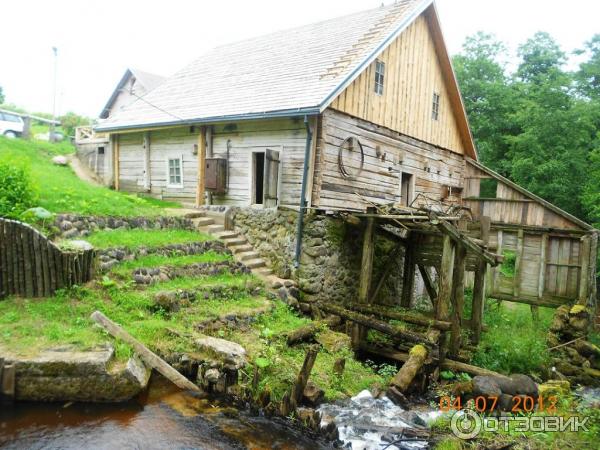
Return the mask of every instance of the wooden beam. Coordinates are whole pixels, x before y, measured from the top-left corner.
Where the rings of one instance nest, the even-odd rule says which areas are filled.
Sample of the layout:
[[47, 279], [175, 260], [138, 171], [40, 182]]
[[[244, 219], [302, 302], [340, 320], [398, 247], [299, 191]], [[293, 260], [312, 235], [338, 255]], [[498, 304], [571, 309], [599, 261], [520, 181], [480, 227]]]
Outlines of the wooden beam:
[[206, 127], [202, 125], [198, 138], [198, 178], [197, 182], [196, 203], [196, 208], [205, 204], [205, 179], [206, 157]]
[[180, 373], [128, 333], [121, 327], [109, 319], [99, 311], [95, 311], [91, 316], [92, 320], [100, 325], [114, 337], [122, 340], [134, 348], [134, 350], [146, 364], [156, 370], [181, 389], [196, 391], [201, 393], [201, 389], [182, 375]]
[[118, 133], [117, 135], [114, 135], [113, 144], [113, 158], [114, 180], [114, 187], [116, 191], [119, 191], [120, 185], [120, 141]]
[[[431, 346], [431, 343], [424, 335], [399, 328], [383, 321], [378, 320], [373, 318], [330, 303], [318, 303], [318, 307], [324, 311], [331, 314], [337, 315], [345, 319], [368, 328], [376, 330], [389, 335], [394, 338], [413, 343], [420, 343]], [[360, 348], [360, 343], [358, 343], [356, 348]]]
[[445, 235], [443, 238], [443, 244], [442, 257], [438, 279], [438, 293], [435, 314], [435, 318], [439, 320], [448, 320], [449, 316], [449, 307], [451, 302], [452, 288], [452, 279], [454, 264], [455, 245], [449, 235]]
[[321, 331], [325, 327], [332, 327], [337, 326], [341, 323], [341, 319], [337, 316], [331, 316], [319, 321], [313, 321], [308, 324], [287, 332], [287, 345], [291, 346], [300, 342], [313, 338], [317, 332]]
[[546, 258], [548, 242], [549, 238], [548, 233], [544, 233], [541, 238], [540, 257], [540, 263], [538, 277], [538, 298], [542, 298], [544, 293], [545, 287], [546, 262]]
[[434, 223], [442, 233], [451, 237], [455, 241], [465, 246], [469, 250], [481, 258], [485, 259], [488, 263], [494, 266], [498, 265], [498, 258], [494, 255], [481, 248], [480, 246], [476, 244], [467, 236], [463, 234], [455, 227], [446, 221], [438, 218], [434, 212], [429, 212], [432, 223]]
[[403, 242], [398, 242], [395, 248], [388, 254], [385, 262], [383, 266], [385, 268], [377, 284], [375, 289], [371, 295], [368, 303], [373, 304], [376, 300], [378, 295], [385, 282], [389, 276], [395, 265], [394, 262], [398, 257], [400, 252], [406, 244]]
[[297, 376], [296, 381], [293, 386], [290, 397], [292, 410], [294, 410], [301, 400], [313, 367], [318, 354], [318, 345], [313, 345], [308, 348], [302, 367]]
[[514, 297], [519, 297], [520, 293], [521, 285], [521, 281], [522, 263], [524, 248], [524, 233], [521, 228], [517, 233], [517, 243], [515, 265], [515, 270], [513, 280], [513, 293]]
[[348, 309], [362, 313], [389, 319], [398, 320], [426, 327], [431, 327], [445, 331], [449, 331], [451, 326], [450, 322], [446, 321], [437, 320], [415, 312], [394, 310], [378, 305], [366, 305], [355, 303], [347, 305]]
[[579, 283], [578, 304], [587, 306], [590, 288], [588, 280], [589, 276], [589, 272], [592, 238], [588, 235], [581, 238], [580, 255], [580, 262], [581, 266]]
[[[487, 276], [488, 264], [481, 258], [478, 262], [475, 272], [472, 299], [472, 311], [470, 325], [472, 332], [472, 342], [476, 345], [480, 342], [483, 325], [483, 317], [485, 301], [486, 280]], [[481, 239], [486, 247], [489, 243], [490, 232], [491, 226], [491, 219], [487, 216], [482, 216], [480, 220], [481, 228]]]
[[452, 282], [452, 292], [451, 299], [452, 305], [450, 346], [450, 354], [457, 357], [461, 344], [462, 316], [464, 305], [464, 285], [466, 258], [466, 249], [461, 245], [457, 245], [455, 252], [455, 257]]
[[418, 267], [426, 289], [431, 301], [434, 307], [437, 300], [437, 292], [430, 274], [427, 270], [428, 269], [419, 263]]
[[[369, 300], [369, 295], [371, 287], [373, 268], [374, 240], [374, 231], [375, 221], [373, 217], [366, 218], [366, 224], [363, 236], [362, 258], [358, 294], [358, 303], [367, 303]], [[357, 323], [353, 327], [351, 335], [353, 348], [357, 349], [361, 340], [366, 336], [366, 330]]]
[[404, 257], [403, 281], [400, 305], [405, 308], [411, 308], [414, 293], [416, 256], [416, 248], [417, 243], [413, 237], [405, 252]]

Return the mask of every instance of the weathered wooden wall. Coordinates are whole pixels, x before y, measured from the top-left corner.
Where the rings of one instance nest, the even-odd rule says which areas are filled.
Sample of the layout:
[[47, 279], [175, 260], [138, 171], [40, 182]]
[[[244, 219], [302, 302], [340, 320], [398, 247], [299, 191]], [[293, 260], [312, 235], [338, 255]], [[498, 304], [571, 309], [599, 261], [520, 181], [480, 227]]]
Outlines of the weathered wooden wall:
[[[459, 153], [465, 153], [465, 149], [455, 117], [456, 112], [463, 115], [463, 111], [454, 112], [432, 35], [425, 15], [421, 15], [377, 57], [385, 64], [384, 91], [382, 95], [376, 93], [374, 87], [376, 60], [371, 64], [357, 79], [334, 100], [330, 106], [335, 109], [396, 131], [453, 151]], [[432, 120], [432, 104], [434, 92], [440, 94], [439, 120]]]
[[29, 225], [17, 221], [0, 218], [0, 298], [10, 295], [33, 297], [49, 296], [57, 289], [87, 282], [93, 277], [95, 253], [93, 249], [79, 252], [69, 252], [60, 250], [55, 244]]
[[[462, 187], [464, 164], [463, 156], [387, 129], [334, 110], [328, 109], [323, 113], [319, 130], [315, 168], [315, 176], [312, 193], [312, 205], [324, 209], [364, 210], [369, 204], [361, 199], [356, 193], [377, 204], [398, 202], [400, 198], [399, 172], [411, 173], [414, 178], [414, 197], [422, 194], [434, 200], [441, 200], [447, 193], [447, 186], [458, 188]], [[353, 179], [344, 178], [340, 172], [338, 162], [339, 147], [347, 137], [355, 137], [361, 142], [365, 154], [363, 170]], [[344, 159], [344, 164], [352, 172], [357, 172], [360, 166], [360, 158], [358, 153]]]
[[[589, 281], [590, 271], [595, 265], [596, 252], [585, 242], [597, 240], [593, 229], [559, 210], [508, 181], [480, 168], [477, 163], [467, 162], [465, 176], [464, 204], [470, 208], [474, 217], [489, 216], [492, 222], [492, 232], [490, 236], [490, 244], [497, 252], [516, 256], [514, 274], [508, 275], [509, 271], [497, 267], [488, 272], [488, 294], [493, 297], [551, 306], [577, 300], [582, 301], [591, 292], [593, 283]], [[480, 185], [483, 180], [497, 180], [495, 196], [480, 197]]]
[[[211, 142], [206, 145], [212, 145], [212, 153], [214, 158], [228, 158], [227, 179], [227, 192], [223, 195], [213, 195], [214, 204], [242, 206], [250, 206], [252, 179], [251, 175], [252, 153], [269, 149], [280, 152], [279, 204], [286, 206], [298, 206], [299, 200], [306, 135], [305, 125], [301, 119], [281, 119], [265, 121], [248, 121], [213, 125]], [[145, 187], [145, 151], [143, 147], [144, 133], [127, 133], [119, 135], [119, 188], [129, 192], [148, 192], [154, 196], [192, 202], [195, 198], [198, 182], [198, 156], [194, 154], [195, 147], [198, 143], [199, 127], [180, 127], [148, 132], [150, 151], [150, 190]], [[169, 187], [167, 181], [167, 159], [181, 156], [183, 160], [183, 187]]]

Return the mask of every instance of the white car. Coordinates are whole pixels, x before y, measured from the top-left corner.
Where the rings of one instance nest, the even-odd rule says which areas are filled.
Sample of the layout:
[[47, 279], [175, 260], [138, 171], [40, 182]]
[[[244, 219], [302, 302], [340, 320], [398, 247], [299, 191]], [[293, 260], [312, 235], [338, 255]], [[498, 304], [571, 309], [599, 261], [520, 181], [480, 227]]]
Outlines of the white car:
[[0, 112], [0, 135], [3, 135], [9, 138], [14, 138], [22, 135], [24, 128], [24, 122], [22, 118], [17, 115], [4, 112]]

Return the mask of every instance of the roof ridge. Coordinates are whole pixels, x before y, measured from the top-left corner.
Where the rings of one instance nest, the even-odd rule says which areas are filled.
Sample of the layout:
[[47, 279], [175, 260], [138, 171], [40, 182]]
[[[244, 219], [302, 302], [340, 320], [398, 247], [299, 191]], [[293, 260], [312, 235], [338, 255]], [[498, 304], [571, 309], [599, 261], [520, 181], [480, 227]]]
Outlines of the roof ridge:
[[353, 44], [351, 48], [329, 67], [325, 69], [324, 73], [321, 75], [321, 79], [332, 77], [336, 77], [349, 68], [354, 59], [348, 55], [356, 55], [365, 50], [366, 47], [373, 43], [373, 38], [380, 35], [389, 29], [391, 25], [395, 23], [405, 15], [406, 11], [416, 0], [403, 0], [389, 5], [390, 9], [387, 14], [380, 19], [368, 30], [364, 33], [358, 41]]

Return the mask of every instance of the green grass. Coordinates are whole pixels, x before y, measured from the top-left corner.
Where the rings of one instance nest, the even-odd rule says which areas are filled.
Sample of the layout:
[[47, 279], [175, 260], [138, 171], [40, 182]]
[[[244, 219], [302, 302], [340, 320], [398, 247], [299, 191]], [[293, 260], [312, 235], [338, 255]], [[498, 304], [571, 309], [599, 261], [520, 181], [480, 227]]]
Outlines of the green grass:
[[112, 268], [111, 273], [120, 276], [127, 276], [131, 274], [131, 271], [137, 268], [149, 268], [163, 266], [179, 267], [190, 264], [197, 263], [213, 263], [220, 262], [232, 259], [231, 255], [210, 251], [202, 254], [174, 256], [152, 255], [145, 256], [134, 260], [125, 261]]
[[132, 249], [140, 247], [158, 247], [173, 244], [179, 244], [212, 240], [213, 238], [206, 234], [191, 230], [169, 229], [157, 230], [131, 229], [129, 230], [100, 230], [89, 235], [86, 239], [89, 242], [95, 247], [100, 249], [122, 247]]
[[555, 309], [539, 307], [539, 321], [534, 321], [529, 306], [524, 304], [504, 302], [498, 303], [497, 301], [488, 299], [485, 306], [484, 322], [488, 327], [488, 331], [483, 333], [481, 342], [473, 358], [473, 364], [492, 370], [507, 374], [512, 373], [539, 374], [543, 367], [549, 363], [549, 357], [546, 342], [546, 336]]
[[8, 139], [0, 136], [0, 158], [7, 158], [12, 161], [22, 161], [30, 167], [32, 178], [37, 188], [39, 195], [38, 205], [54, 213], [62, 213], [69, 212], [87, 215], [150, 216], [164, 214], [164, 207], [179, 207], [175, 203], [152, 200], [92, 185], [78, 178], [69, 167], [57, 166], [51, 163], [51, 157], [61, 154], [71, 154], [75, 152], [74, 146], [68, 142], [52, 143], [37, 141], [28, 141], [20, 139]]
[[[308, 319], [299, 316], [283, 303], [277, 302], [276, 310], [260, 317], [249, 331], [237, 331], [231, 332], [223, 337], [239, 343], [246, 348], [250, 359], [254, 362], [259, 361], [267, 366], [260, 369], [258, 391], [269, 388], [272, 400], [280, 400], [294, 382], [306, 356], [307, 344], [288, 347], [285, 341], [285, 333], [307, 323]], [[363, 390], [377, 385], [384, 386], [389, 382], [389, 376], [380, 375], [371, 367], [356, 360], [351, 350], [345, 349], [334, 353], [330, 353], [322, 349], [318, 355], [311, 373], [311, 379], [324, 390], [327, 399], [332, 400], [353, 395]], [[341, 377], [333, 373], [334, 361], [339, 358], [346, 358], [345, 371]], [[250, 375], [253, 370], [250, 366], [247, 371]]]

